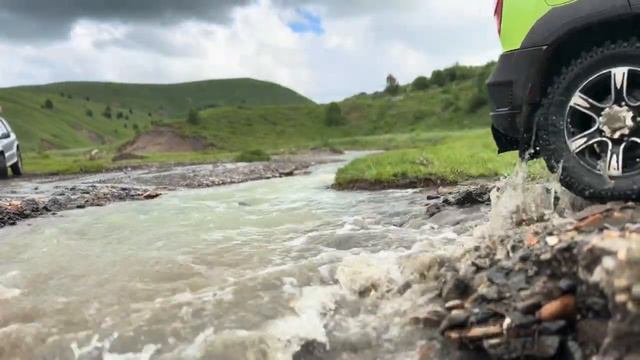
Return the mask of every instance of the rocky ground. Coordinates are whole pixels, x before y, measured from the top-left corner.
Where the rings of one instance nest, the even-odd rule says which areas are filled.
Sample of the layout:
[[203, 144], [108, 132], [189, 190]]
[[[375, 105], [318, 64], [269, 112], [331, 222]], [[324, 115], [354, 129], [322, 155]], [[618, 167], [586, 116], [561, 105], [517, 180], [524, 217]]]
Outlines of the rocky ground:
[[[438, 328], [441, 338], [432, 339], [419, 350], [419, 359], [491, 358], [498, 359], [640, 359], [640, 237], [640, 207], [633, 203], [590, 204], [564, 194], [554, 197], [553, 190], [542, 186], [536, 189], [523, 189], [533, 197], [549, 199], [545, 211], [511, 207], [515, 212], [501, 233], [491, 233], [489, 225], [477, 232], [486, 239], [454, 261], [445, 262], [440, 271], [440, 298], [436, 305], [430, 303], [424, 314], [413, 320], [427, 328]], [[427, 216], [435, 216], [448, 207], [494, 202], [491, 216], [503, 216], [498, 205], [500, 192], [486, 184], [442, 191], [444, 196], [432, 196], [427, 207]], [[523, 199], [502, 198], [502, 202], [512, 200], [516, 203]], [[503, 197], [515, 196], [513, 192], [502, 192]]]
[[113, 202], [144, 200], [150, 200], [161, 196], [163, 192], [184, 188], [202, 188], [296, 175], [302, 173], [312, 165], [337, 160], [336, 156], [323, 153], [313, 153], [308, 155], [277, 158], [270, 162], [248, 163], [226, 163], [186, 166], [167, 166], [149, 167], [133, 170], [80, 176], [50, 177], [11, 180], [3, 183], [0, 189], [0, 228], [15, 225], [20, 221], [45, 215], [54, 215], [61, 211], [106, 205]]

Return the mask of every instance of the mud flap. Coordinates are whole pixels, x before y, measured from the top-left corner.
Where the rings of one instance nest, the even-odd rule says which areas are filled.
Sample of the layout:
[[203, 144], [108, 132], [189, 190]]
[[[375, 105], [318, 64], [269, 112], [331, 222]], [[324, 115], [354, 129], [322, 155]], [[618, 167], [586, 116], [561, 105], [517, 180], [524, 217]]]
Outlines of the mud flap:
[[510, 136], [503, 133], [494, 126], [492, 126], [492, 132], [494, 140], [498, 148], [498, 153], [500, 154], [508, 152], [515, 151], [520, 149], [520, 141], [516, 138]]

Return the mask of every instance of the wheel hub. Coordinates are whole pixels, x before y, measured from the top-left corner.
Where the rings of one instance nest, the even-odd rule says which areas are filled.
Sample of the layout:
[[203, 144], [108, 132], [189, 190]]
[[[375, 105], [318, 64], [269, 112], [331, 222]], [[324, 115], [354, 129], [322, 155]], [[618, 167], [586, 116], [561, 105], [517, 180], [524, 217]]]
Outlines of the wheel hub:
[[570, 99], [565, 117], [565, 132], [568, 146], [571, 151], [587, 168], [606, 177], [612, 178], [634, 174], [640, 176], [640, 97], [636, 94], [640, 93], [640, 68], [621, 66], [605, 70], [595, 75], [584, 82]]
[[623, 103], [622, 106], [613, 105], [605, 109], [602, 113], [602, 115], [599, 120], [600, 129], [603, 130], [606, 136], [613, 139], [619, 139], [623, 137], [628, 136], [636, 124], [632, 110]]

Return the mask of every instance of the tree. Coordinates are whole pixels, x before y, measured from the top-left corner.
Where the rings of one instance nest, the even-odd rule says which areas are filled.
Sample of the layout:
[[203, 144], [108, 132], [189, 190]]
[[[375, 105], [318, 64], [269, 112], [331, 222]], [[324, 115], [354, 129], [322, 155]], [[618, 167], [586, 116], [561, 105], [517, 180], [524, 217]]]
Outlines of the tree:
[[344, 124], [344, 119], [340, 105], [332, 101], [328, 106], [325, 113], [325, 125], [331, 127], [339, 126]]
[[399, 93], [400, 87], [398, 82], [396, 78], [391, 74], [389, 74], [386, 79], [386, 84], [385, 93], [391, 95], [396, 95]]
[[428, 89], [429, 85], [429, 80], [424, 76], [418, 76], [412, 83], [412, 89], [418, 91], [422, 91]]
[[124, 113], [122, 111], [118, 111], [116, 116], [118, 120], [119, 119], [123, 119], [124, 117]]
[[46, 99], [45, 104], [44, 102], [43, 108], [50, 110], [52, 110], [54, 108], [54, 104], [53, 104], [52, 100], [48, 99]]
[[435, 85], [439, 87], [442, 87], [448, 83], [447, 75], [441, 70], [434, 70], [431, 76], [431, 82]]
[[102, 113], [103, 117], [110, 119], [112, 118], [112, 110], [110, 106], [108, 105], [107, 105]]
[[200, 115], [197, 109], [193, 108], [188, 112], [187, 122], [192, 125], [196, 125], [200, 123]]

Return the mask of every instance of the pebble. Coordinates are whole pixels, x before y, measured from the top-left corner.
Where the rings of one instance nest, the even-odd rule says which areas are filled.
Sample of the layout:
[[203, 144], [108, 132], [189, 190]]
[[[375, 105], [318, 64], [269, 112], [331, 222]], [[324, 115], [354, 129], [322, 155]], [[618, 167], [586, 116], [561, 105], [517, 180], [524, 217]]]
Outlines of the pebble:
[[560, 243], [560, 238], [557, 236], [549, 236], [546, 238], [546, 242], [549, 246], [554, 247]]
[[574, 295], [565, 295], [543, 306], [536, 314], [537, 318], [542, 321], [549, 321], [561, 319], [571, 319], [575, 317], [576, 313], [576, 299]]
[[450, 329], [466, 326], [468, 321], [470, 317], [470, 312], [466, 310], [454, 310], [443, 320], [440, 326], [439, 331], [442, 333]]
[[465, 303], [461, 300], [454, 300], [447, 302], [445, 305], [445, 309], [450, 311], [460, 309], [464, 309], [465, 307]]

